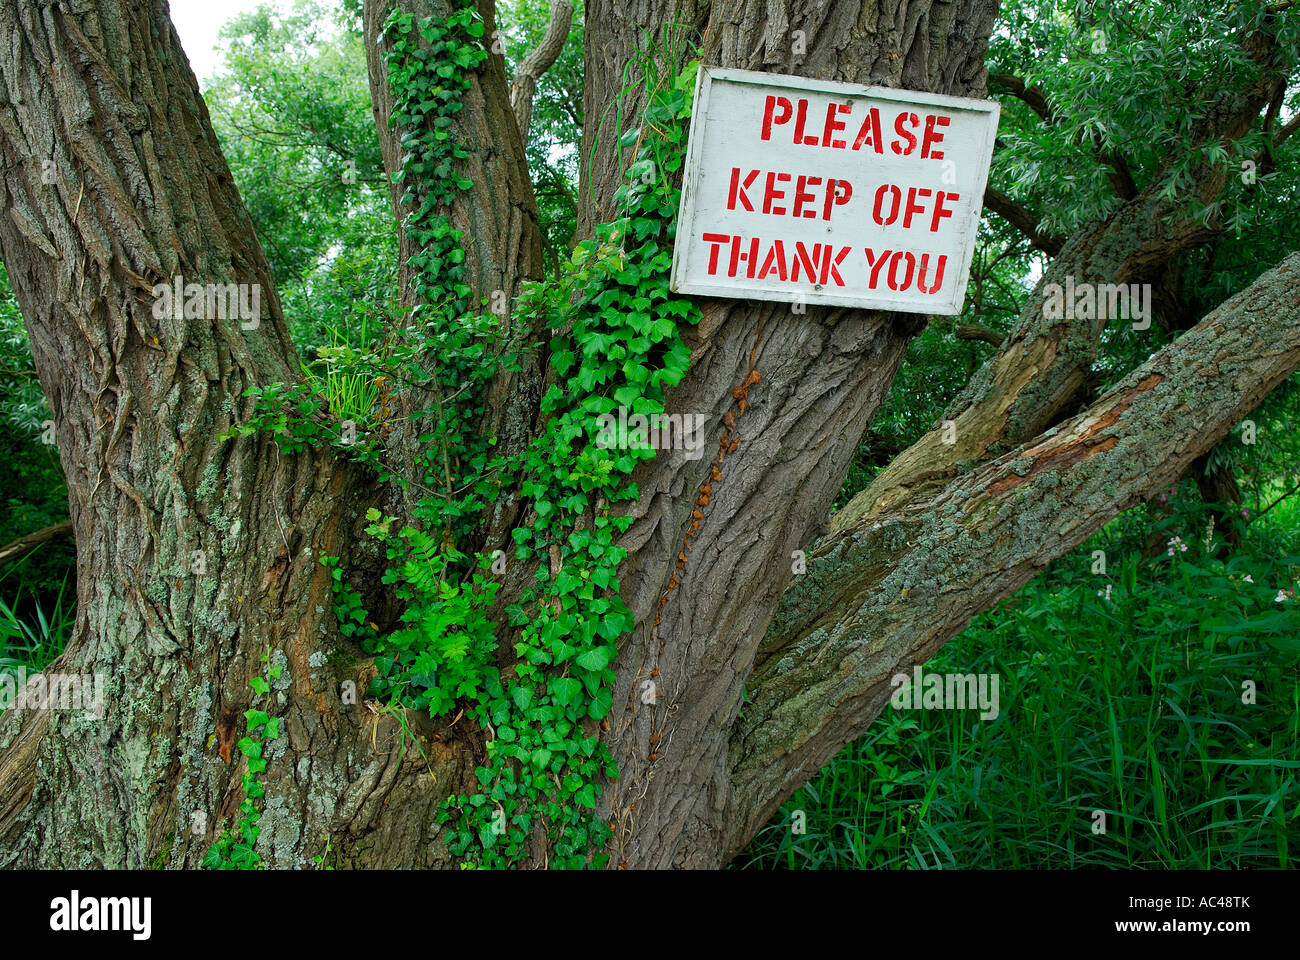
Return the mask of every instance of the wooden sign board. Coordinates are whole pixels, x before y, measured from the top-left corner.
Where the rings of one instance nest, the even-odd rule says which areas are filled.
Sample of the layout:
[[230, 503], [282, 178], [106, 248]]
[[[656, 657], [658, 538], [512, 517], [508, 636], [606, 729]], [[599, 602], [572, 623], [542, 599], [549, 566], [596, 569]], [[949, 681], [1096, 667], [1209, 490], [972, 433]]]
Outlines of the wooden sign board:
[[961, 313], [1000, 109], [994, 102], [740, 70], [702, 68], [696, 89], [672, 271], [672, 290], [684, 294], [845, 306], [948, 315]]

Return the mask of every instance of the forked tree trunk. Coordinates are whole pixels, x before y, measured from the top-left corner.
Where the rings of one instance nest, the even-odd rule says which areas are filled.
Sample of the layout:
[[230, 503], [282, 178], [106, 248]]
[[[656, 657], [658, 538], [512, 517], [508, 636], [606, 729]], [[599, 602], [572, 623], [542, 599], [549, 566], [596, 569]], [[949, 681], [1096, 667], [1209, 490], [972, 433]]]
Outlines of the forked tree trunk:
[[[161, 0], [0, 0], [0, 250], [18, 295], [56, 425], [78, 544], [78, 621], [67, 651], [54, 669], [107, 677], [104, 717], [8, 710], [0, 722], [0, 865], [195, 866], [241, 800], [239, 738], [263, 652], [286, 667], [269, 704], [288, 732], [270, 748], [261, 854], [272, 866], [302, 867], [329, 845], [338, 866], [449, 866], [433, 813], [446, 794], [472, 788], [483, 737], [465, 721], [447, 727], [407, 714], [420, 749], [400, 737], [397, 719], [339, 699], [341, 683], [363, 690], [373, 667], [337, 635], [322, 553], [374, 564], [355, 517], [380, 496], [357, 471], [325, 454], [281, 455], [267, 439], [217, 439], [251, 410], [245, 388], [295, 379], [293, 353], [262, 253]], [[719, 455], [692, 463], [678, 450], [643, 466], [621, 582], [640, 627], [621, 646], [610, 744], [622, 776], [605, 787], [601, 811], [614, 825], [613, 865], [716, 866], [741, 849], [775, 807], [878, 713], [894, 670], [924, 660], [970, 619], [1189, 463], [1300, 362], [1295, 257], [1188, 332], [1085, 413], [1037, 436], [1053, 417], [1013, 440], [1020, 449], [836, 520], [805, 575], [791, 582], [791, 552], [814, 544], [858, 440], [885, 396], [917, 321], [896, 314], [706, 301], [703, 322], [689, 334], [693, 369], [669, 398], [669, 409], [709, 414]], [[979, 97], [995, 0], [847, 2], [788, 8], [750, 0], [685, 9], [709, 62]], [[481, 70], [461, 123], [482, 181], [451, 214], [458, 227], [481, 228], [468, 245], [480, 296], [491, 283], [512, 290], [538, 267], [523, 153], [499, 62]], [[671, 17], [667, 5], [588, 6], [584, 223], [609, 210], [620, 164], [606, 125], [628, 53]], [[255, 330], [234, 319], [154, 317], [152, 286], [179, 274], [194, 282], [259, 284], [265, 309]], [[494, 385], [492, 409], [503, 418], [519, 395], [525, 414], [486, 427], [528, 439], [541, 367]], [[391, 109], [376, 48], [370, 52], [377, 117]], [[486, 535], [501, 537], [527, 506], [516, 501]], [[365, 16], [372, 41], [385, 6], [368, 2]], [[701, 491], [709, 495], [698, 530], [685, 539]], [[656, 704], [634, 696], [653, 675]], [[384, 157], [391, 171], [401, 162], [387, 137]], [[793, 31], [802, 29], [807, 52], [794, 54]], [[434, 10], [431, 0], [401, 0], [412, 9]]]

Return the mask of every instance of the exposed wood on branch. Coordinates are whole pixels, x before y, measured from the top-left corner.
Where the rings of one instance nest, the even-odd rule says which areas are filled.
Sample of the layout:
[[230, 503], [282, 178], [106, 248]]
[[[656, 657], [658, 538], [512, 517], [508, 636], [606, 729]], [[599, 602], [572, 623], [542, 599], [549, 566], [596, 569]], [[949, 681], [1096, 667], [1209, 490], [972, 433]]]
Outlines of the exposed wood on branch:
[[49, 526], [18, 538], [4, 546], [0, 546], [0, 564], [7, 563], [12, 559], [51, 539], [73, 535], [73, 522], [70, 520]]

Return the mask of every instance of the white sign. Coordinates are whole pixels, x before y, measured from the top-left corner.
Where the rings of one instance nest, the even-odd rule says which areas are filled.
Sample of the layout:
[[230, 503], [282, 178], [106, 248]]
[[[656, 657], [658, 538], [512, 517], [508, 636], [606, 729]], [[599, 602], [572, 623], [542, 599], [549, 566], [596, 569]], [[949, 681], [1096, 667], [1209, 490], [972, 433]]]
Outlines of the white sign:
[[748, 71], [702, 67], [696, 90], [672, 273], [672, 290], [686, 294], [873, 308], [932, 314], [961, 313], [999, 114], [994, 102]]

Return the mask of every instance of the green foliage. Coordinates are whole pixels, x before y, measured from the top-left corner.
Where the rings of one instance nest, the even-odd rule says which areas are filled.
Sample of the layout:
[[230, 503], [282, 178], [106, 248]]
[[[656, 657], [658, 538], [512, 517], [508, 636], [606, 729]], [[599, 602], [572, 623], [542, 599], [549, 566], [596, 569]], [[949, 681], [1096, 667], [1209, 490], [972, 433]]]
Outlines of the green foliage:
[[[1257, 121], [1242, 136], [1208, 140], [1199, 131], [1208, 118], [1259, 78], [1240, 39], [1265, 15], [1264, 5], [1185, 0], [1124, 6], [1080, 0], [1026, 0], [1002, 5], [989, 48], [990, 92], [1003, 106], [989, 184], [1019, 202], [1043, 234], [1065, 237], [1112, 214], [1122, 201], [1113, 180], [1122, 169], [1139, 191], [1151, 187], [1185, 203], [1188, 219], [1223, 223], [1224, 233], [1171, 262], [1170, 275], [1133, 277], [1131, 282], [1152, 282], [1157, 300], [1174, 296], [1176, 319], [1192, 322], [1250, 283], [1296, 245], [1295, 225], [1300, 218], [1300, 137], [1272, 145], [1281, 120]], [[913, 340], [888, 397], [865, 436], [837, 505], [842, 505], [896, 455], [938, 424], [954, 396], [997, 347], [984, 342], [956, 340], [953, 335], [958, 324], [975, 324], [1001, 334], [1010, 332], [1048, 260], [1000, 217], [986, 212], [977, 242], [966, 305], [960, 318], [932, 318], [927, 329]], [[1255, 419], [1273, 424], [1267, 434], [1273, 452], [1266, 463], [1259, 449], [1231, 442], [1213, 452], [1212, 465], [1227, 463], [1256, 490], [1266, 487], [1275, 495], [1292, 486], [1275, 481], [1295, 461], [1283, 455], [1296, 413], [1290, 389], [1271, 393]], [[1168, 317], [1159, 315], [1149, 331], [1133, 331], [1128, 323], [1111, 322], [1103, 331], [1087, 387], [1095, 394], [1115, 384], [1178, 334], [1160, 326]], [[1223, 194], [1210, 206], [1189, 191], [1192, 172], [1200, 166], [1224, 171]], [[1300, 21], [1293, 11], [1280, 16], [1276, 29], [1283, 66], [1296, 63]], [[1050, 116], [1046, 120], [999, 78], [1010, 76], [1040, 94]], [[1290, 117], [1300, 106], [1293, 83], [1280, 97], [1279, 117]], [[1255, 164], [1247, 177], [1242, 164]]]
[[372, 348], [369, 332], [369, 317], [363, 313], [359, 324], [352, 330], [328, 324], [329, 345], [316, 349], [317, 359], [311, 364], [302, 364], [312, 389], [320, 393], [331, 414], [337, 419], [359, 425], [367, 424], [375, 407], [380, 401], [384, 350]]
[[[280, 718], [273, 718], [263, 709], [252, 706], [245, 713], [248, 733], [236, 746], [247, 762], [242, 780], [245, 797], [240, 806], [241, 817], [235, 829], [224, 832], [209, 850], [202, 861], [203, 868], [222, 870], [255, 870], [264, 868], [263, 862], [256, 850], [256, 843], [260, 834], [261, 804], [266, 792], [257, 777], [268, 768], [264, 752], [265, 742], [280, 737]], [[270, 694], [271, 683], [281, 676], [283, 664], [270, 665], [270, 648], [260, 659], [268, 664], [267, 677], [256, 676], [249, 683], [255, 695], [265, 697]]]
[[[443, 716], [461, 706], [489, 735], [475, 791], [451, 797], [440, 813], [448, 844], [466, 868], [511, 866], [544, 833], [553, 867], [602, 866], [609, 827], [595, 819], [600, 777], [617, 775], [595, 726], [610, 713], [617, 642], [634, 624], [619, 596], [617, 537], [631, 522], [619, 512], [637, 493], [629, 475], [653, 448], [604, 449], [595, 441], [602, 413], [663, 413], [664, 389], [681, 381], [689, 357], [678, 331], [699, 319], [696, 306], [669, 293], [668, 275], [693, 74], [676, 43], [652, 49], [625, 72], [626, 92], [645, 86], [649, 102], [635, 130], [612, 124], [631, 161], [612, 221], [570, 253], [582, 120], [581, 4], [565, 51], [539, 83], [527, 149], [547, 244], [548, 280], [523, 286], [513, 328], [551, 334], [544, 431], [522, 455], [506, 460], [480, 432], [485, 387], [521, 345], [500, 343], [497, 319], [472, 301], [463, 246], [446, 213], [469, 183], [456, 130], [463, 97], [491, 42], [470, 3], [457, 0], [445, 21], [393, 16], [386, 25], [408, 220], [417, 311], [397, 324], [397, 244], [370, 107], [356, 0], [339, 23], [318, 3], [240, 15], [223, 32], [230, 72], [206, 88], [215, 128], [269, 256], [304, 369], [304, 382], [252, 388], [257, 412], [229, 436], [270, 434], [286, 454], [326, 445], [421, 496], [408, 527], [371, 509], [368, 530], [388, 559], [383, 581], [401, 605], [395, 624], [381, 631], [338, 557], [327, 557], [340, 633], [376, 659], [373, 690], [413, 743], [405, 709]], [[1295, 608], [1275, 596], [1296, 574], [1273, 536], [1297, 523], [1294, 380], [1258, 410], [1259, 445], [1222, 444], [1211, 463], [1229, 463], [1242, 481], [1249, 549], [1202, 548], [1184, 502], [1170, 515], [1134, 510], [957, 639], [929, 668], [1002, 673], [1008, 712], [984, 725], [968, 713], [891, 712], [786, 807], [809, 811], [810, 834], [794, 838], [780, 819], [755, 844], [752, 863], [798, 865], [1289, 865], [1297, 815], [1293, 747], [1300, 721], [1294, 677]], [[1006, 96], [992, 181], [1040, 217], [1043, 231], [1065, 233], [1116, 208], [1105, 155], [1118, 154], [1137, 182], [1183, 192], [1197, 162], [1235, 168], [1266, 147], [1261, 129], [1228, 143], [1193, 144], [1189, 133], [1224, 87], [1242, 89], [1254, 72], [1227, 34], [1245, 27], [1260, 6], [1158, 2], [1141, 9], [1033, 1], [1006, 5], [990, 46], [991, 73], [1012, 73], [1045, 90], [1057, 119], [1046, 125], [1020, 101]], [[56, 453], [34, 439], [47, 415], [12, 295], [0, 296], [0, 474], [11, 538], [67, 516]], [[1297, 139], [1274, 151], [1256, 186], [1232, 177], [1218, 209], [1237, 239], [1190, 253], [1182, 267], [1197, 312], [1239, 289], [1295, 243]], [[956, 319], [936, 319], [917, 339], [851, 470], [844, 499], [933, 424], [993, 346], [952, 339]], [[71, 544], [47, 546], [27, 560], [17, 597], [0, 605], [0, 665], [40, 667], [60, 651], [72, 617], [61, 599]], [[1015, 230], [989, 216], [981, 233], [964, 321], [1007, 332], [1024, 303], [1035, 257]], [[514, 531], [509, 560], [536, 568], [532, 588], [494, 624], [494, 558], [470, 552], [501, 489], [518, 486], [531, 508]], [[248, 762], [240, 822], [208, 851], [204, 866], [256, 869], [265, 743], [279, 723], [254, 707], [239, 747]], [[415, 464], [387, 462], [383, 405], [388, 381], [423, 390], [433, 402], [413, 417], [423, 431]], [[507, 60], [518, 61], [546, 30], [546, 0], [510, 0], [499, 8]], [[1103, 385], [1124, 375], [1165, 340], [1107, 330], [1095, 372]], [[1154, 524], [1193, 545], [1187, 552], [1142, 559]], [[1113, 556], [1109, 594], [1085, 571], [1087, 550], [1100, 544]], [[1085, 812], [1101, 806], [1124, 825], [1104, 839], [1088, 834]], [[1255, 676], [1261, 704], [1245, 714], [1229, 679]], [[1294, 57], [1294, 22], [1281, 45]], [[1282, 116], [1300, 106], [1288, 91]]]
[[301, 452], [311, 446], [329, 443], [342, 444], [342, 424], [329, 416], [328, 405], [317, 384], [309, 382], [290, 385], [276, 383], [263, 387], [250, 387], [242, 395], [256, 399], [255, 416], [234, 426], [217, 439], [226, 440], [238, 436], [247, 437], [267, 432], [274, 437], [281, 451], [289, 455]]
[[[47, 611], [39, 595], [28, 605], [20, 605], [21, 597], [12, 606], [0, 598], [0, 674], [7, 672], [16, 673], [24, 667], [30, 674], [44, 670], [48, 663], [61, 654], [75, 624], [75, 597], [65, 592], [66, 588], [57, 593], [52, 607]], [[19, 612], [28, 607], [32, 612], [26, 616]]]
[[204, 93], [216, 132], [276, 277], [283, 309], [296, 345], [307, 363], [318, 359], [318, 350], [348, 346], [360, 350], [371, 345], [364, 330], [381, 331], [396, 314], [398, 243], [370, 99], [364, 44], [357, 11], [341, 13], [315, 0], [296, 0], [287, 11], [267, 5], [235, 16], [219, 31], [227, 71], [206, 81]]
[[375, 243], [386, 235], [395, 254], [395, 240], [382, 161], [371, 109], [363, 37], [328, 6], [311, 0], [296, 0], [287, 11], [268, 4], [234, 16], [218, 31], [227, 71], [207, 81], [204, 94], [221, 144], [281, 287], [302, 283], [338, 245], [344, 258], [377, 253]]
[[[1261, 26], [1268, 4], [1194, 0], [1127, 5], [1101, 4], [1088, 0], [1029, 0], [1006, 6], [990, 42], [991, 73], [1010, 73], [1045, 91], [1054, 120], [1044, 125], [1025, 105], [1010, 101], [999, 131], [1000, 144], [991, 181], [1032, 193], [1046, 231], [1063, 235], [1113, 212], [1118, 202], [1109, 183], [1107, 156], [1118, 156], [1140, 189], [1155, 181], [1170, 196], [1186, 197], [1192, 168], [1207, 163], [1239, 172], [1241, 161], [1255, 157], [1264, 147], [1260, 128], [1232, 141], [1197, 143], [1193, 133], [1230, 92], [1242, 90], [1260, 74], [1239, 38]], [[1242, 201], [1250, 191], [1240, 178], [1231, 176], [1219, 209], [1235, 232], [1275, 215], [1267, 206]], [[1278, 44], [1292, 67], [1296, 61], [1300, 21], [1283, 17], [1277, 33]], [[1194, 201], [1188, 216], [1199, 219], [1209, 211]]]
[[[383, 518], [373, 507], [366, 515], [371, 522], [366, 531], [386, 545], [388, 559], [396, 564], [387, 570], [382, 581], [395, 587], [394, 596], [405, 605], [400, 619], [406, 626], [382, 637], [363, 639], [362, 648], [376, 655], [376, 693], [386, 699], [439, 716], [448, 712], [457, 699], [475, 695], [489, 677], [499, 675], [489, 658], [497, 646], [493, 624], [486, 615], [500, 586], [484, 573], [491, 567], [488, 558], [479, 558], [479, 569], [466, 584], [456, 581], [452, 568], [466, 557], [426, 533], [408, 526], [395, 535], [388, 531], [395, 518]], [[355, 623], [358, 614], [354, 607], [344, 611]]]
[[[455, 190], [471, 186], [453, 171], [465, 155], [452, 136], [465, 76], [484, 56], [465, 39], [482, 37], [482, 26], [468, 7], [441, 23], [419, 23], [397, 14], [387, 24], [394, 44], [388, 71], [397, 102], [393, 121], [404, 131], [406, 200], [417, 209], [408, 226], [421, 252], [411, 260], [422, 301], [423, 340], [440, 362], [430, 441], [448, 472], [441, 496], [421, 501], [417, 516], [446, 530], [441, 544], [411, 528], [386, 541], [394, 566], [386, 577], [407, 603], [404, 628], [375, 643], [383, 679], [404, 689], [403, 700], [443, 713], [457, 698], [470, 700], [470, 714], [493, 733], [477, 775], [483, 790], [451, 797], [441, 814], [453, 853], [478, 866], [506, 867], [519, 858], [535, 825], [544, 827], [555, 866], [603, 865], [608, 826], [593, 819], [600, 775], [616, 775], [606, 747], [582, 725], [609, 714], [617, 640], [633, 623], [618, 594], [617, 566], [624, 553], [613, 541], [631, 519], [612, 514], [612, 505], [637, 494], [627, 478], [638, 461], [655, 455], [653, 449], [605, 450], [596, 445], [599, 417], [623, 405], [635, 412], [662, 412], [664, 388], [680, 381], [689, 355], [678, 334], [678, 322], [698, 319], [695, 306], [670, 296], [671, 237], [691, 87], [688, 79], [654, 91], [644, 119], [656, 132], [642, 138], [638, 158], [617, 198], [624, 215], [598, 232], [551, 281], [527, 285], [517, 307], [532, 326], [552, 329], [551, 367], [558, 379], [541, 401], [547, 427], [517, 462], [492, 461], [470, 428], [480, 415], [474, 381], [491, 375], [489, 318], [469, 318], [460, 237], [444, 219]], [[536, 586], [508, 611], [518, 633], [513, 661], [500, 670], [487, 663], [496, 627], [482, 616], [494, 593], [481, 573], [486, 557], [467, 592], [448, 583], [458, 535], [495, 496], [495, 485], [485, 482], [491, 472], [516, 477], [537, 518], [530, 527], [514, 530], [515, 560], [537, 564]], [[395, 677], [392, 665], [407, 651], [415, 658]], [[371, 533], [388, 538], [375, 516]]]
[[[0, 514], [0, 545], [68, 519], [67, 491], [56, 446], [52, 443], [51, 416], [37, 377], [25, 326], [5, 268], [0, 263], [0, 489], [4, 492]], [[0, 571], [0, 582], [13, 615], [38, 631], [42, 628], [30, 620], [43, 617], [65, 592], [75, 593], [75, 547], [70, 537], [49, 540]]]

